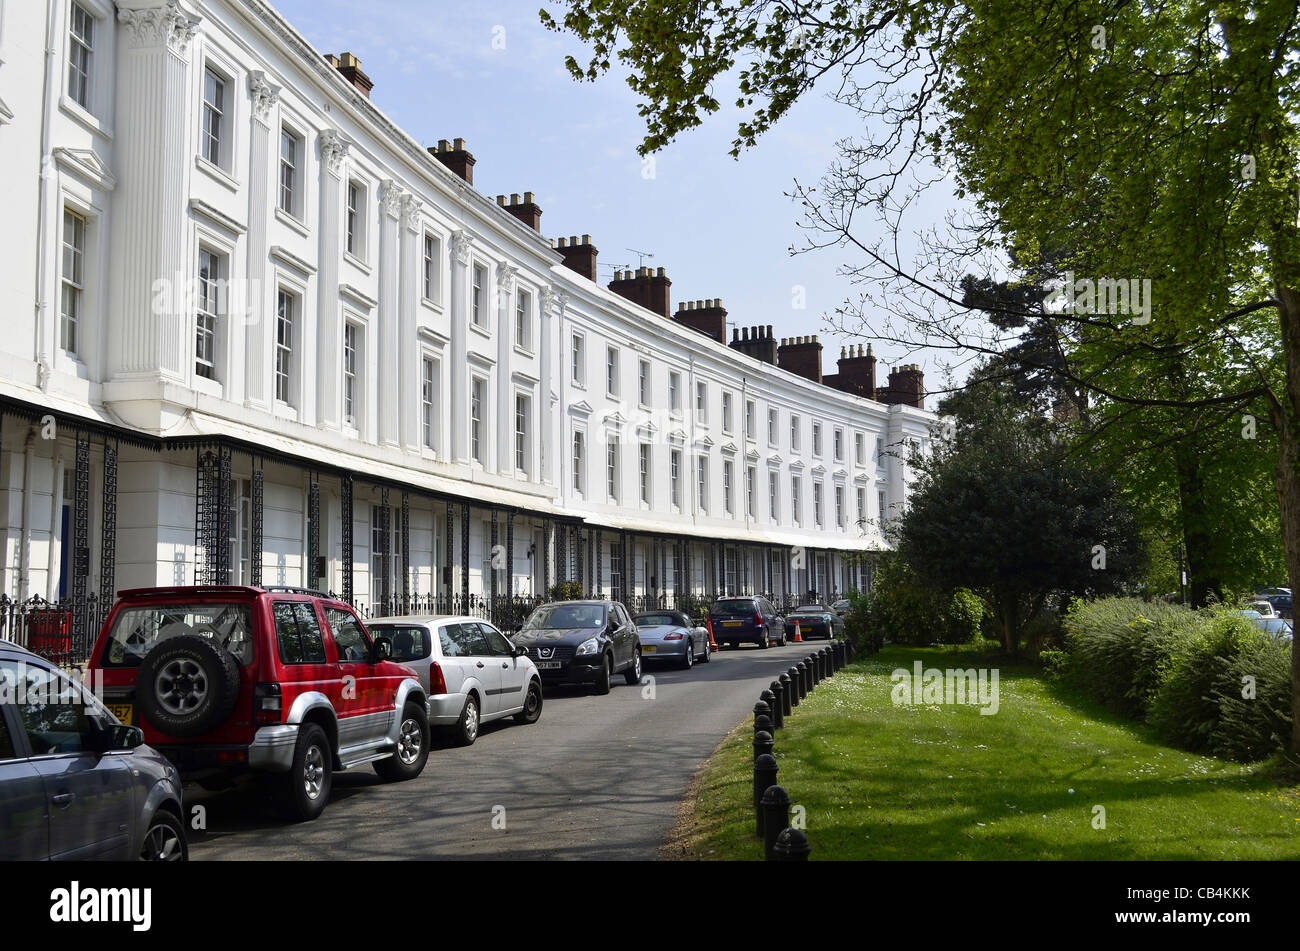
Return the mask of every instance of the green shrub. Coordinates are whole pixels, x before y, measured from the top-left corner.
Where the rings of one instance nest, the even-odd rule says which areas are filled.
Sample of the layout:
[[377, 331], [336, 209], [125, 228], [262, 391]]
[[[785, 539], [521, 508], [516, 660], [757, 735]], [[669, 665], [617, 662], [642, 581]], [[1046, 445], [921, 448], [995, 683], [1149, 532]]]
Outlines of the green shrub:
[[1203, 622], [1173, 642], [1173, 649], [1162, 666], [1159, 687], [1151, 703], [1150, 720], [1162, 737], [1174, 744], [1193, 751], [1209, 751], [1220, 724], [1220, 707], [1214, 689], [1234, 662], [1242, 646], [1253, 641], [1261, 633], [1244, 618], [1229, 610], [1220, 608], [1201, 613]]
[[941, 620], [934, 592], [920, 583], [914, 573], [896, 557], [883, 560], [875, 576], [870, 597], [870, 612], [872, 621], [883, 638], [895, 643], [911, 645], [928, 645], [940, 638]]
[[855, 654], [864, 653], [877, 653], [883, 645], [883, 635], [879, 626], [873, 621], [870, 598], [854, 590], [848, 594], [849, 607], [845, 614], [845, 637], [853, 646]]
[[[1210, 692], [1218, 704], [1219, 722], [1211, 737], [1210, 748], [1216, 755], [1247, 762], [1265, 758], [1275, 750], [1286, 745], [1292, 729], [1291, 698], [1292, 684], [1291, 647], [1259, 631], [1240, 643], [1236, 657], [1225, 663]], [[1246, 677], [1252, 678], [1254, 697], [1243, 697]]]
[[959, 588], [952, 593], [947, 600], [946, 609], [939, 620], [940, 642], [947, 644], [967, 644], [979, 638], [983, 619], [986, 612], [983, 600], [969, 589]]
[[547, 593], [548, 600], [554, 601], [577, 600], [583, 600], [585, 595], [581, 582], [571, 581], [558, 582], [552, 585]]
[[1067, 676], [1070, 668], [1071, 656], [1068, 652], [1052, 649], [1040, 651], [1039, 659], [1046, 677], [1051, 680], [1060, 680]]

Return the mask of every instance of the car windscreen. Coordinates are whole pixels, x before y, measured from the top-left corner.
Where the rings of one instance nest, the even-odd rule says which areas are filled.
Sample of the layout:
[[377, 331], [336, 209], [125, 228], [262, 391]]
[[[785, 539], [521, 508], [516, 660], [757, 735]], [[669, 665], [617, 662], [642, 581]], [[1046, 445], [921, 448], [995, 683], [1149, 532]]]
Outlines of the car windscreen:
[[174, 637], [189, 635], [199, 636], [209, 640], [232, 655], [240, 666], [246, 666], [254, 660], [253, 622], [250, 602], [212, 602], [208, 603], [160, 603], [126, 606], [119, 611], [112, 628], [101, 662], [104, 667], [137, 667], [146, 655], [160, 643]]
[[829, 609], [821, 605], [801, 605], [795, 609], [795, 613], [822, 614], [829, 613]]
[[745, 599], [738, 600], [720, 600], [714, 603], [712, 613], [717, 615], [748, 616], [758, 612], [754, 601]]
[[421, 660], [430, 656], [431, 650], [431, 638], [427, 628], [417, 625], [388, 625], [370, 624], [370, 631], [373, 637], [386, 637], [391, 641], [392, 649], [390, 659], [397, 662], [403, 662]]
[[660, 626], [685, 626], [684, 620], [678, 616], [668, 613], [662, 613], [660, 614], [645, 614], [637, 615], [634, 619], [635, 624], [639, 626], [653, 627]]
[[607, 609], [604, 605], [579, 604], [556, 604], [539, 607], [532, 613], [523, 626], [523, 630], [592, 629], [603, 627], [606, 623]]

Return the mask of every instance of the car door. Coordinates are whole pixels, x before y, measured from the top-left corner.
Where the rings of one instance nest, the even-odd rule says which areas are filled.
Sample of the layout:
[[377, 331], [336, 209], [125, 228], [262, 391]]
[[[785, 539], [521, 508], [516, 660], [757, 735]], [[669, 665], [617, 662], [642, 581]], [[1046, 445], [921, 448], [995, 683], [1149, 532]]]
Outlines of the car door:
[[395, 685], [391, 689], [371, 661], [371, 642], [364, 628], [350, 611], [334, 605], [316, 605], [324, 610], [326, 618], [326, 631], [336, 653], [341, 686], [342, 705], [336, 708], [340, 715], [339, 734], [340, 750], [383, 740], [394, 722], [393, 713], [396, 695]]
[[0, 709], [0, 861], [21, 861], [42, 860], [49, 857], [49, 835], [47, 802], [41, 775], [28, 759], [26, 744], [11, 704], [6, 702]]
[[616, 658], [616, 662], [620, 663], [623, 667], [631, 666], [633, 662], [633, 654], [638, 649], [635, 630], [635, 626], [624, 608], [621, 604], [614, 604], [614, 610], [619, 626], [617, 640], [621, 647], [621, 659]]
[[102, 717], [105, 724], [112, 721], [83, 688], [57, 670], [29, 661], [21, 663], [5, 661], [0, 666], [13, 671], [14, 680], [22, 689], [13, 706], [30, 754], [29, 762], [41, 778], [47, 803], [49, 851], [50, 858], [67, 860], [106, 859], [122, 860], [130, 857], [130, 833], [133, 807], [131, 773], [125, 758], [119, 754], [95, 752], [92, 748], [93, 717]]
[[477, 622], [461, 622], [450, 631], [450, 635], [461, 650], [461, 663], [467, 678], [476, 678], [480, 685], [480, 717], [490, 717], [500, 709], [499, 693], [501, 684], [499, 660], [493, 656], [486, 637]]
[[498, 670], [499, 681], [497, 712], [510, 711], [523, 706], [528, 672], [521, 658], [513, 656], [513, 649], [508, 639], [491, 624], [481, 621], [479, 625], [487, 641]]

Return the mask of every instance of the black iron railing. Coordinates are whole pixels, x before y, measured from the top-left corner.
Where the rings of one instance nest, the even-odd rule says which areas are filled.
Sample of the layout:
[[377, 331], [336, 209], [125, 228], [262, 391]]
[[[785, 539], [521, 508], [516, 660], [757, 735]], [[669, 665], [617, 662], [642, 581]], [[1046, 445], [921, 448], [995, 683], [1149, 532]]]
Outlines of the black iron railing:
[[91, 593], [82, 597], [50, 602], [39, 596], [20, 601], [0, 595], [0, 639], [11, 641], [59, 665], [79, 664], [87, 660], [99, 631], [102, 618], [97, 594]]

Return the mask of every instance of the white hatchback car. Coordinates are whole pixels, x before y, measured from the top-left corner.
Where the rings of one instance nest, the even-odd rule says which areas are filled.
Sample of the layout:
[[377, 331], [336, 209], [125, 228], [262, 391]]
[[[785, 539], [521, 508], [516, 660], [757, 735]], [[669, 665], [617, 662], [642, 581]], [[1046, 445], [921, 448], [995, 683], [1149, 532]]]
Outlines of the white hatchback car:
[[476, 740], [481, 724], [511, 716], [520, 724], [533, 724], [540, 717], [543, 699], [541, 679], [535, 664], [493, 625], [478, 618], [463, 616], [426, 616], [381, 617], [366, 624], [374, 637], [387, 636], [392, 644], [391, 659], [415, 669], [428, 697], [428, 720], [431, 727], [450, 728], [459, 744], [470, 745]]

